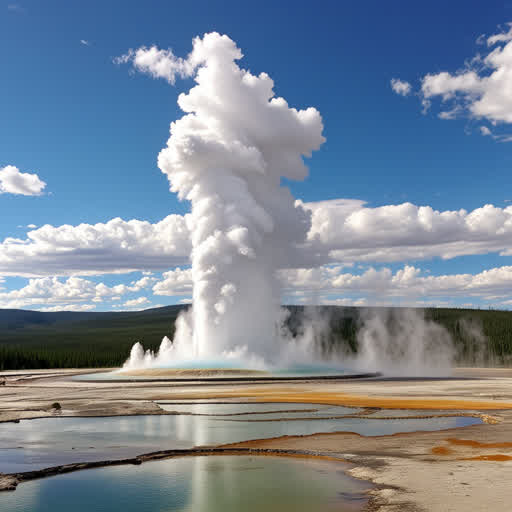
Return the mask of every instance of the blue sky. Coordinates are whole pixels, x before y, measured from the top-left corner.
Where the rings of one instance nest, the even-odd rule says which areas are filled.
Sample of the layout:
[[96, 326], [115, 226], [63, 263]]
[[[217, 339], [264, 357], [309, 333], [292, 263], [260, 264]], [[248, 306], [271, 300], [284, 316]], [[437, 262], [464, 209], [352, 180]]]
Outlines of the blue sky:
[[[0, 54], [3, 72], [0, 84], [0, 169], [11, 164], [24, 173], [35, 173], [47, 184], [41, 196], [0, 193], [0, 241], [10, 238], [26, 240], [27, 225], [54, 226], [105, 223], [116, 217], [157, 223], [170, 214], [187, 214], [190, 206], [169, 192], [168, 180], [157, 167], [156, 157], [169, 136], [169, 123], [182, 115], [176, 104], [178, 94], [191, 88], [193, 79], [178, 80], [174, 87], [112, 61], [132, 48], [155, 45], [184, 57], [190, 52], [192, 37], [214, 30], [233, 39], [246, 55], [239, 65], [256, 73], [265, 71], [274, 79], [276, 93], [298, 108], [314, 106], [322, 113], [326, 142], [310, 161], [310, 177], [303, 182], [288, 183], [294, 196], [308, 203], [343, 198], [364, 200], [370, 208], [407, 202], [439, 211], [474, 210], [488, 204], [504, 210], [512, 199], [511, 144], [481, 134], [481, 125], [506, 135], [509, 122], [463, 114], [452, 120], [439, 119], [437, 104], [423, 114], [418, 93], [425, 75], [446, 71], [455, 75], [471, 57], [487, 49], [476, 43], [479, 36], [507, 32], [506, 23], [512, 20], [512, 2], [430, 2], [428, 6], [415, 2], [220, 2], [110, 1], [106, 2], [20, 1], [0, 2]], [[152, 288], [169, 268], [150, 268], [152, 282], [140, 289], [124, 291], [115, 304], [109, 299], [79, 300], [73, 295], [60, 300], [51, 294], [31, 297], [28, 290], [16, 298], [10, 292], [25, 288], [31, 271], [34, 279], [52, 276], [39, 268], [40, 261], [27, 253], [23, 272], [0, 266], [0, 307], [57, 308], [64, 306], [110, 309], [145, 296], [140, 306], [175, 303], [188, 298], [188, 294], [154, 295]], [[360, 276], [369, 268], [399, 270], [411, 264], [425, 275], [472, 274], [511, 265], [511, 256], [505, 254], [510, 237], [497, 248], [492, 244], [447, 260], [441, 249], [431, 258], [405, 254], [403, 259], [350, 261], [343, 271]], [[438, 297], [421, 288], [422, 294], [394, 300], [509, 307], [509, 297], [493, 288], [477, 296], [458, 291]], [[59, 262], [54, 264], [60, 283], [73, 276], [112, 287], [141, 279], [144, 264], [131, 273], [112, 267], [116, 272], [60, 272]], [[344, 287], [320, 293], [323, 301], [382, 301], [382, 294]], [[393, 77], [410, 83], [414, 92], [405, 97], [395, 94], [389, 83]], [[283, 293], [288, 300], [301, 300], [300, 289]], [[330, 259], [328, 265], [347, 264]]]

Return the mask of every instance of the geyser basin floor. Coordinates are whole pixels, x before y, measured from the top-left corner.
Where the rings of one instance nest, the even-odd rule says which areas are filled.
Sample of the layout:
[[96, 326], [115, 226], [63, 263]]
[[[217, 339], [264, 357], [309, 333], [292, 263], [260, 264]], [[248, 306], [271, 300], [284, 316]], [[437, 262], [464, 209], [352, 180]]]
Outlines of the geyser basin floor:
[[213, 401], [206, 401], [198, 403], [194, 402], [188, 403], [178, 402], [158, 402], [159, 406], [166, 411], [184, 414], [190, 414], [212, 416], [227, 419], [252, 420], [261, 418], [266, 419], [316, 418], [320, 416], [329, 417], [338, 416], [342, 416], [358, 414], [361, 410], [359, 409], [335, 406], [320, 406], [312, 404], [299, 403], [291, 404], [269, 403], [242, 403], [238, 402], [225, 403], [221, 403]]
[[352, 478], [343, 473], [348, 467], [338, 462], [296, 459], [281, 457], [217, 456], [208, 457], [196, 457], [178, 458], [146, 463], [140, 466], [126, 466], [88, 470], [24, 483], [19, 486], [15, 493], [0, 495], [0, 509], [12, 512], [41, 512], [50, 510], [54, 512], [80, 512], [118, 510], [125, 512], [152, 512], [158, 510], [169, 512], [271, 512], [354, 511], [361, 510], [366, 502], [363, 492], [369, 488], [369, 484]]
[[[63, 416], [110, 416], [132, 414], [162, 414], [161, 410], [153, 401], [199, 400], [271, 402], [286, 395], [288, 402], [307, 401], [305, 397], [313, 396], [331, 404], [382, 407], [391, 406], [393, 415], [402, 415], [406, 410], [419, 408], [427, 415], [433, 407], [437, 413], [475, 412], [486, 413], [497, 419], [499, 423], [475, 425], [460, 430], [419, 432], [380, 437], [367, 437], [346, 433], [321, 434], [304, 437], [288, 437], [251, 443], [259, 449], [278, 449], [328, 453], [354, 462], [360, 477], [376, 481], [384, 488], [375, 495], [374, 509], [387, 512], [393, 508], [403, 510], [418, 508], [432, 512], [466, 512], [470, 510], [492, 510], [496, 512], [509, 512], [512, 495], [512, 465], [510, 461], [462, 460], [476, 456], [497, 454], [512, 455], [512, 449], [458, 446], [452, 456], [433, 453], [433, 447], [446, 445], [448, 437], [474, 441], [485, 445], [510, 442], [512, 438], [512, 377], [510, 370], [492, 369], [455, 369], [454, 376], [479, 377], [474, 380], [405, 380], [383, 381], [378, 379], [256, 384], [211, 383], [105, 382], [62, 380], [69, 371], [53, 370], [37, 372], [37, 377], [27, 379], [19, 371], [7, 376], [6, 386], [0, 386], [0, 421], [37, 417], [54, 416], [51, 403], [60, 402]], [[23, 423], [10, 425], [20, 428]], [[290, 403], [278, 404], [288, 408]]]
[[239, 381], [252, 382], [260, 380], [271, 381], [304, 380], [318, 380], [322, 379], [333, 380], [339, 380], [375, 377], [381, 375], [374, 372], [356, 372], [352, 370], [321, 365], [317, 366], [295, 366], [283, 369], [269, 371], [215, 367], [209, 365], [205, 363], [195, 368], [157, 368], [135, 369], [123, 369], [110, 372], [96, 372], [89, 374], [74, 375], [73, 380], [112, 381], [172, 381], [176, 382], [185, 381]]
[[[76, 462], [120, 459], [160, 450], [185, 449], [197, 446], [218, 445], [265, 438], [342, 431], [354, 432], [367, 436], [373, 436], [415, 431], [448, 429], [480, 423], [478, 418], [458, 417], [374, 421], [363, 418], [324, 419], [302, 413], [304, 420], [288, 413], [278, 413], [268, 418], [262, 414], [256, 414], [254, 420], [244, 416], [207, 416], [186, 414], [97, 418], [48, 418], [23, 421], [18, 424], [8, 423], [0, 424], [0, 472], [8, 473], [23, 472]], [[352, 412], [344, 408], [334, 408], [334, 415]], [[215, 411], [215, 405], [211, 404], [209, 411]]]

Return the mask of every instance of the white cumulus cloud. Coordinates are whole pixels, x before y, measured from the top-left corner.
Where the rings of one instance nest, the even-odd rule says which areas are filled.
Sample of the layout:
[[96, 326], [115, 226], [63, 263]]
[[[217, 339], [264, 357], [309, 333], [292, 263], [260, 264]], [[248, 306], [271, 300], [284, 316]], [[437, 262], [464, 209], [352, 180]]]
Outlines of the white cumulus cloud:
[[141, 296], [135, 299], [129, 300], [124, 303], [123, 306], [130, 307], [136, 307], [149, 304], [150, 300], [146, 297]]
[[[480, 37], [479, 41], [487, 42], [487, 50], [482, 54], [478, 54], [458, 70], [429, 73], [422, 78], [420, 95], [422, 99], [422, 105], [428, 109], [436, 98], [440, 99], [442, 109], [439, 114], [440, 119], [453, 119], [457, 117], [467, 117], [490, 121], [493, 125], [512, 123], [512, 96], [511, 92], [512, 84], [512, 24], [508, 23], [506, 31], [486, 37]], [[501, 142], [509, 142], [512, 137], [496, 135], [495, 139]], [[491, 135], [490, 129], [483, 127], [479, 129], [483, 135]]]
[[171, 84], [174, 84], [177, 76], [184, 77], [190, 76], [194, 73], [195, 67], [194, 63], [190, 60], [177, 57], [173, 54], [172, 50], [159, 49], [155, 46], [147, 47], [143, 46], [135, 50], [131, 49], [125, 54], [114, 59], [114, 63], [119, 64], [131, 63], [134, 69], [140, 72], [148, 74], [155, 78], [162, 78]]
[[188, 263], [191, 247], [189, 230], [187, 226], [187, 216], [170, 215], [159, 222], [152, 224], [146, 221], [134, 220], [113, 219], [105, 223], [55, 226], [45, 225], [28, 233], [26, 239], [6, 238], [0, 245], [0, 275], [15, 275], [27, 277], [38, 276], [71, 275], [89, 275], [128, 272], [136, 270], [165, 270], [172, 266]]
[[364, 202], [353, 200], [334, 200], [314, 203], [304, 203], [304, 207], [312, 211], [312, 226], [308, 236], [309, 243], [307, 247], [312, 254], [321, 258], [327, 254], [330, 262], [395, 262], [427, 259], [437, 257], [448, 259], [464, 255], [483, 254], [497, 252], [504, 256], [512, 255], [512, 207], [502, 208], [491, 205], [486, 205], [473, 211], [459, 210], [438, 211], [428, 206], [419, 206], [409, 203], [371, 208], [366, 206]]
[[192, 290], [192, 269], [183, 269], [179, 268], [163, 273], [163, 280], [157, 282], [153, 288], [153, 293], [156, 295], [165, 295], [170, 296], [191, 294]]
[[108, 300], [118, 300], [125, 294], [138, 292], [151, 286], [157, 279], [153, 277], [146, 277], [133, 281], [129, 285], [119, 284], [110, 287], [101, 282], [97, 283], [87, 279], [76, 277], [70, 277], [66, 279], [60, 279], [56, 277], [46, 277], [42, 278], [31, 278], [26, 285], [18, 289], [7, 290], [0, 288], [0, 308], [13, 308], [36, 307], [41, 310], [53, 311], [62, 310], [82, 310], [95, 308], [89, 303], [99, 303]]
[[412, 90], [412, 87], [410, 83], [396, 78], [392, 78], [390, 84], [391, 82], [391, 87], [393, 91], [397, 94], [404, 96], [406, 96], [410, 94]]
[[40, 195], [46, 186], [45, 182], [41, 180], [37, 174], [23, 173], [16, 167], [12, 165], [8, 165], [0, 169], [0, 193], [8, 193], [17, 195], [34, 196]]
[[[489, 204], [471, 211], [461, 210], [438, 211], [429, 206], [420, 206], [409, 203], [370, 207], [362, 200], [338, 199], [309, 203], [296, 202], [311, 215], [311, 226], [304, 244], [280, 264], [281, 268], [306, 267], [313, 268], [326, 263], [351, 263], [358, 262], [377, 263], [424, 260], [434, 258], [451, 259], [459, 256], [498, 253], [504, 256], [512, 256], [512, 206], [501, 208]], [[55, 226], [47, 225], [28, 232], [26, 239], [6, 238], [0, 245], [0, 275], [29, 277], [109, 274], [137, 271], [162, 271], [190, 264], [191, 237], [189, 216], [171, 215], [154, 224], [145, 221], [113, 219], [105, 223]], [[182, 277], [192, 271], [177, 269], [167, 272], [165, 284], [145, 281], [155, 285], [155, 293], [161, 295], [174, 295], [184, 292]]]
[[94, 310], [96, 306], [91, 304], [67, 304], [65, 305], [60, 305], [48, 307], [42, 307], [37, 309], [38, 311], [45, 312], [58, 312], [65, 311], [82, 312]]
[[326, 303], [324, 299], [330, 295], [338, 296], [345, 294], [355, 295], [359, 298], [335, 299], [333, 303], [354, 303], [358, 301], [370, 302], [370, 298], [383, 303], [389, 303], [396, 299], [432, 300], [437, 298], [444, 299], [448, 305], [452, 303], [454, 298], [476, 298], [506, 305], [512, 297], [512, 266], [505, 266], [488, 269], [476, 274], [457, 274], [431, 275], [423, 273], [420, 268], [408, 265], [394, 272], [388, 268], [376, 269], [372, 267], [360, 274], [345, 271], [340, 267], [332, 267], [326, 266], [314, 269], [298, 269], [283, 271], [281, 277], [285, 290], [292, 294], [298, 291], [306, 298], [313, 296], [319, 298], [322, 303]]

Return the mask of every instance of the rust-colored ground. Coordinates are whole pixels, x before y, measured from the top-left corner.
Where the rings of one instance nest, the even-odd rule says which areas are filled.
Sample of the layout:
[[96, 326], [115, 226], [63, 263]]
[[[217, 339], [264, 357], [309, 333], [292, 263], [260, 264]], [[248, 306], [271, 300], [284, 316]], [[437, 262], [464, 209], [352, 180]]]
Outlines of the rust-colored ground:
[[455, 452], [450, 448], [445, 446], [435, 446], [435, 447], [431, 449], [432, 454], [437, 455], [442, 455], [444, 456], [451, 455]]
[[[241, 389], [237, 391], [213, 392], [207, 396], [203, 393], [201, 398], [242, 398], [253, 399], [260, 402], [297, 403], [305, 403], [354, 407], [364, 407], [394, 409], [443, 410], [497, 410], [512, 409], [512, 402], [468, 400], [464, 399], [436, 399], [419, 397], [415, 398], [401, 398], [378, 396], [355, 395], [342, 393], [298, 392], [294, 390], [272, 388], [271, 392], [267, 389]], [[182, 396], [181, 398], [196, 398], [191, 395]]]
[[454, 459], [458, 460], [475, 461], [489, 461], [502, 462], [512, 460], [512, 455], [504, 453], [485, 453], [486, 450], [498, 449], [512, 449], [512, 442], [483, 442], [471, 439], [447, 438], [443, 440], [451, 446], [443, 445], [434, 446], [431, 450], [431, 454], [438, 455], [447, 457], [450, 456]]
[[448, 438], [447, 437], [446, 441], [453, 445], [477, 448], [491, 449], [494, 448], [512, 448], [512, 442], [496, 442], [486, 443], [478, 441], [468, 439]]
[[512, 460], [512, 456], [508, 455], [500, 454], [495, 454], [491, 455], [483, 455], [472, 457], [465, 458], [461, 458], [460, 460], [475, 461], [488, 461], [501, 462], [508, 461]]

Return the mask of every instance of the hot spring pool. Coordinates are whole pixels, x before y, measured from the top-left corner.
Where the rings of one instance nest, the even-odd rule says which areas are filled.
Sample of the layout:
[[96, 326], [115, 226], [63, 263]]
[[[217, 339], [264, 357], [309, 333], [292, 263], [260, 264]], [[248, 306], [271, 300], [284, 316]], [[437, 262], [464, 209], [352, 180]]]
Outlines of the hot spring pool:
[[107, 372], [96, 372], [70, 377], [74, 380], [87, 381], [102, 381], [155, 380], [248, 380], [269, 379], [278, 380], [312, 378], [344, 379], [370, 377], [378, 376], [378, 373], [362, 373], [350, 369], [326, 364], [294, 365], [288, 367], [266, 371], [243, 369], [236, 365], [230, 365], [217, 361], [195, 361], [189, 364], [185, 363], [171, 367], [160, 367], [133, 369], [124, 369]]
[[[306, 435], [323, 432], [349, 431], [371, 436], [417, 431], [432, 431], [466, 426], [482, 422], [479, 418], [465, 417], [417, 418], [394, 420], [374, 420], [356, 417], [346, 418], [332, 418], [346, 414], [352, 414], [359, 410], [341, 407], [319, 406], [312, 404], [182, 404], [167, 404], [161, 405], [169, 410], [178, 409], [181, 414], [103, 417], [65, 418], [45, 418], [0, 424], [0, 472], [7, 473], [22, 472], [76, 462], [86, 462], [127, 458], [159, 450], [188, 449], [196, 446], [215, 445], [288, 435]], [[226, 417], [239, 409], [246, 414]]]
[[124, 512], [271, 512], [354, 511], [361, 510], [366, 502], [364, 491], [371, 487], [368, 483], [353, 479], [344, 473], [346, 466], [338, 462], [313, 459], [301, 459], [281, 457], [222, 456], [179, 458], [148, 462], [138, 466], [123, 466], [86, 470], [22, 483], [14, 493], [1, 493], [0, 498], [0, 510], [12, 512], [70, 512], [98, 512], [118, 510]]

